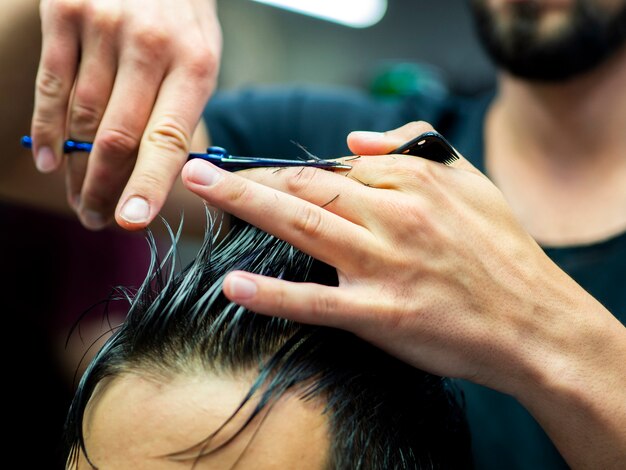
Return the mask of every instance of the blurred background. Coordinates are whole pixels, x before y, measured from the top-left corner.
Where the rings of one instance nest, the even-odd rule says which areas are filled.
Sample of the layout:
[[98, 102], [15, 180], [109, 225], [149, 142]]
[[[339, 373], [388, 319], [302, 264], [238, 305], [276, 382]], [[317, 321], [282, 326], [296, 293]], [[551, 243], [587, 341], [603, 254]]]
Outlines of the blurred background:
[[[364, 28], [353, 28], [303, 15], [250, 0], [219, 0], [218, 4], [224, 37], [224, 51], [219, 86], [225, 90], [253, 84], [264, 84], [288, 82], [346, 86], [370, 89], [375, 84], [380, 85], [381, 77], [395, 72], [396, 82], [411, 83], [411, 76], [430, 73], [440, 76], [450, 90], [457, 93], [469, 94], [486, 89], [494, 83], [494, 70], [475, 38], [467, 0], [388, 0], [385, 14], [377, 24]], [[351, 0], [356, 5], [370, 3], [363, 0]], [[419, 82], [428, 77], [419, 76], [414, 80]]]

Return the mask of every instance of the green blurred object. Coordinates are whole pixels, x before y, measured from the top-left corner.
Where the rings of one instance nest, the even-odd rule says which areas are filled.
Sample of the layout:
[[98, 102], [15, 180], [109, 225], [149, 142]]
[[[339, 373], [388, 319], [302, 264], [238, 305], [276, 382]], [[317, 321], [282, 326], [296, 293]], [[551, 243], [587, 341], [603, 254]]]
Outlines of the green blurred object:
[[442, 98], [448, 95], [449, 91], [444, 74], [437, 68], [429, 64], [425, 64], [413, 62], [390, 62], [379, 65], [375, 70], [369, 86], [369, 89], [372, 94], [379, 97], [389, 97], [389, 98], [410, 96], [420, 94]]

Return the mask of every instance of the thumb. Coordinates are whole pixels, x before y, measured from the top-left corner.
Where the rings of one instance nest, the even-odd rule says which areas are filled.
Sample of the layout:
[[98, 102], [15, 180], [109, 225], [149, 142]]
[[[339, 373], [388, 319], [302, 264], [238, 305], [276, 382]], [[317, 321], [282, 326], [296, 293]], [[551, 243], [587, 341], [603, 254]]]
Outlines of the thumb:
[[401, 145], [421, 134], [427, 132], [435, 130], [430, 124], [422, 121], [418, 121], [409, 123], [399, 128], [385, 132], [379, 132], [357, 131], [353, 132], [348, 135], [347, 142], [350, 149], [355, 155], [383, 155], [389, 153]]
[[[350, 150], [356, 155], [386, 155], [418, 136], [425, 133], [434, 131], [434, 129], [429, 123], [422, 121], [414, 121], [396, 129], [384, 132], [355, 131], [349, 134], [347, 139]], [[453, 167], [470, 171], [476, 173], [483, 174], [477, 169], [455, 149], [455, 153], [459, 156], [459, 159], [452, 163]]]

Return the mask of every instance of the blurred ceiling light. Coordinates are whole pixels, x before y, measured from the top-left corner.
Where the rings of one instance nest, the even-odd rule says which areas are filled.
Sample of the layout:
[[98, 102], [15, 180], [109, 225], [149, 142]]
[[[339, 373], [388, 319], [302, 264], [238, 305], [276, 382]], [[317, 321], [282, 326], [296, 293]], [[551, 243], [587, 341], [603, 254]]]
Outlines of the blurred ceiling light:
[[355, 28], [365, 28], [373, 25], [377, 23], [382, 19], [386, 12], [387, 6], [387, 0], [252, 0], [257, 2], [277, 7]]

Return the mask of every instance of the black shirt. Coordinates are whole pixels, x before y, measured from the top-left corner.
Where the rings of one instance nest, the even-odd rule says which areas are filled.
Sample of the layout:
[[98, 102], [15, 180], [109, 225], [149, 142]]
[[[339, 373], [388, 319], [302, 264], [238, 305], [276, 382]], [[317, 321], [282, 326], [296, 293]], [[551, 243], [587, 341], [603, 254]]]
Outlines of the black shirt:
[[[434, 99], [421, 95], [391, 100], [376, 99], [354, 91], [340, 89], [317, 91], [292, 88], [275, 88], [221, 94], [212, 99], [204, 114], [213, 144], [225, 147], [231, 154], [288, 158], [302, 153], [292, 142], [297, 142], [319, 157], [336, 157], [350, 154], [346, 142], [346, 135], [353, 130], [387, 131], [414, 120], [427, 120], [480, 170], [484, 172], [483, 128], [485, 115], [494, 94], [470, 98], [452, 96]], [[467, 403], [467, 413], [472, 433], [474, 458], [478, 469], [559, 469], [567, 466], [541, 428], [525, 409], [513, 397], [461, 380]], [[587, 245], [543, 248], [550, 258], [613, 313], [622, 323], [626, 323], [626, 232], [610, 239]]]

